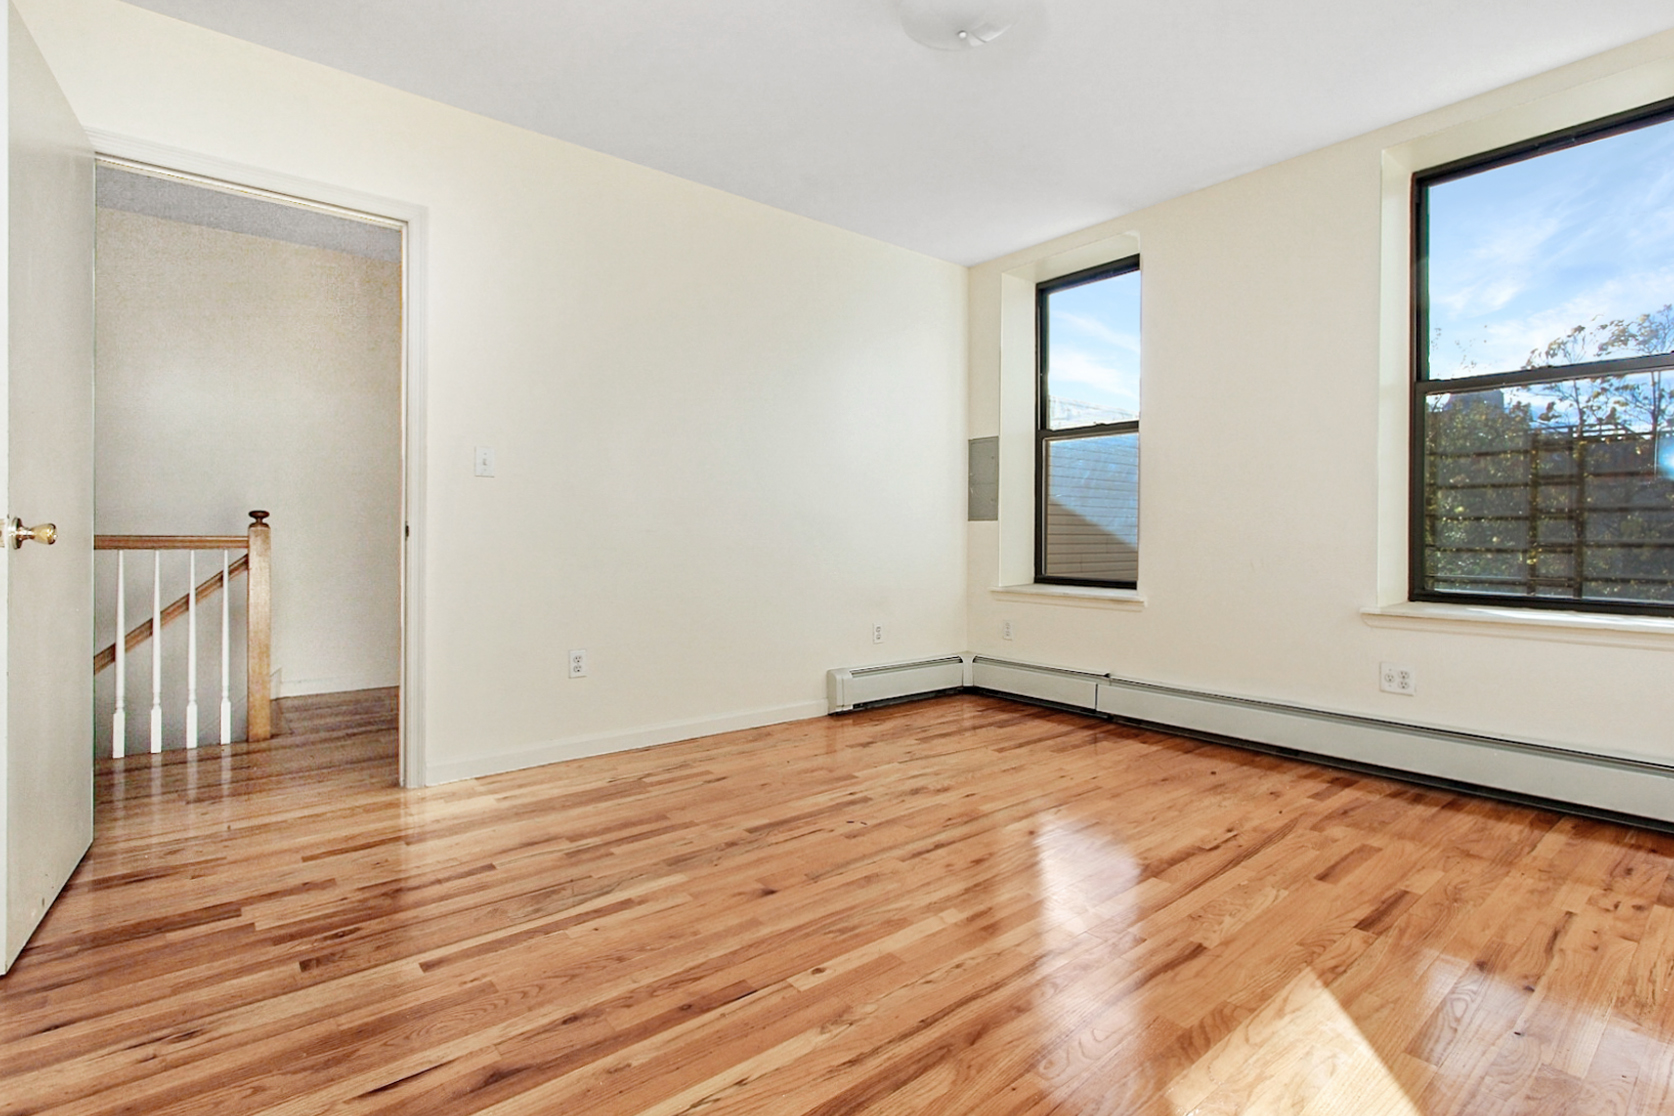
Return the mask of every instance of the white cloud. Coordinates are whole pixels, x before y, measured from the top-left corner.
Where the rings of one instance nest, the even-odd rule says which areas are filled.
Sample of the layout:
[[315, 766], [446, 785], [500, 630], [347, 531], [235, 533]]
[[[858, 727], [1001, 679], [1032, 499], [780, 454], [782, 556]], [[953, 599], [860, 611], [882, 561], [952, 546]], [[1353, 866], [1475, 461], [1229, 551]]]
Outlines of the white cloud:
[[1096, 354], [1072, 348], [1060, 349], [1055, 345], [1053, 350], [1050, 377], [1054, 397], [1113, 410], [1126, 415], [1137, 416], [1140, 404], [1138, 390], [1139, 384], [1137, 368], [1122, 369]]
[[1458, 355], [1456, 345], [1463, 345], [1480, 372], [1513, 370], [1521, 366], [1532, 350], [1543, 349], [1549, 342], [1569, 332], [1576, 325], [1591, 326], [1618, 319], [1629, 319], [1674, 302], [1674, 262], [1659, 269], [1614, 277], [1572, 295], [1562, 303], [1519, 316], [1503, 318], [1471, 327], [1457, 327], [1443, 332], [1442, 346], [1433, 356], [1438, 373], [1452, 368]]
[[1562, 228], [1562, 221], [1550, 214], [1536, 218], [1505, 222], [1477, 243], [1472, 250], [1431, 269], [1432, 303], [1455, 317], [1471, 317], [1500, 310], [1539, 280], [1539, 266], [1546, 261], [1546, 243]]
[[1137, 335], [1112, 328], [1109, 324], [1095, 317], [1070, 312], [1054, 308], [1051, 313], [1055, 343], [1057, 338], [1056, 330], [1059, 325], [1067, 325], [1091, 337], [1136, 354], [1140, 351], [1140, 340]]

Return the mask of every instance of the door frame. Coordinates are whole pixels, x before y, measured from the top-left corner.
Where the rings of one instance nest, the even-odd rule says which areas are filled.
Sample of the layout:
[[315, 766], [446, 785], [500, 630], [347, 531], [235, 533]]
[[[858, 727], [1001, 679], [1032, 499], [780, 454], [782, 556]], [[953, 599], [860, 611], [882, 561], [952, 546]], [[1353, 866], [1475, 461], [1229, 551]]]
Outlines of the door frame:
[[225, 187], [246, 188], [255, 196], [272, 195], [361, 213], [404, 224], [402, 291], [402, 521], [405, 525], [399, 591], [401, 617], [399, 723], [400, 785], [410, 788], [425, 787], [424, 650], [427, 425], [426, 304], [428, 248], [428, 209], [423, 206], [102, 130], [86, 129], [96, 156], [129, 161], [191, 178], [211, 179]]

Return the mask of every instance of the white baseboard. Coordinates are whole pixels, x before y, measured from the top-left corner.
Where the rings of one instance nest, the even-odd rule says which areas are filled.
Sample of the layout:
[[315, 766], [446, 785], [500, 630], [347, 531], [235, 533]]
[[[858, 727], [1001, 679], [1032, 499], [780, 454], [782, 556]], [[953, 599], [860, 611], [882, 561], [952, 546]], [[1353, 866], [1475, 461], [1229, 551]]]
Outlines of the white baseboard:
[[596, 734], [552, 741], [516, 750], [457, 760], [432, 760], [426, 764], [426, 785], [435, 785], [570, 760], [624, 751], [722, 733], [824, 716], [829, 709], [825, 701], [810, 701], [741, 712], [717, 717], [668, 722], [623, 732]]
[[1674, 767], [1646, 758], [1585, 752], [1555, 745], [1471, 734], [1112, 679], [1098, 686], [1098, 712], [1345, 761], [1475, 786], [1482, 789], [1674, 823]]
[[[969, 688], [1144, 722], [1210, 737], [1278, 748], [1308, 756], [1475, 787], [1485, 792], [1540, 799], [1613, 814], [1674, 823], [1674, 765], [1646, 757], [1583, 751], [1549, 743], [1489, 737], [1432, 726], [1419, 726], [1012, 661], [967, 655], [965, 684]], [[428, 764], [426, 784], [431, 785], [825, 715], [834, 708], [825, 701], [812, 701], [553, 741], [505, 752]], [[924, 672], [926, 689], [941, 690], [950, 679]]]
[[1584, 751], [1551, 743], [1484, 736], [1435, 726], [1414, 725], [1055, 668], [975, 656], [972, 662], [974, 688], [1239, 742], [1275, 747], [1315, 757], [1471, 786], [1487, 792], [1537, 799], [1610, 813], [1674, 823], [1674, 765], [1651, 757]]

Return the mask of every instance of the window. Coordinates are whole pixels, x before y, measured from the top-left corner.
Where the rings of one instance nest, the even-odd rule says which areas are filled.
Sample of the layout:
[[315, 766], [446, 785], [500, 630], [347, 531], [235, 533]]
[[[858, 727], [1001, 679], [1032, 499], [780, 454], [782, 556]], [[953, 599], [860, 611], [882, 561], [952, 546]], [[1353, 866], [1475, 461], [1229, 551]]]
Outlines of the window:
[[1038, 284], [1036, 299], [1038, 371], [1036, 582], [1135, 588], [1138, 583], [1138, 470], [1140, 357], [1140, 276], [1137, 256]]
[[1674, 613], [1674, 103], [1663, 104], [1417, 174], [1414, 179], [1415, 321], [1411, 599], [1620, 612]]

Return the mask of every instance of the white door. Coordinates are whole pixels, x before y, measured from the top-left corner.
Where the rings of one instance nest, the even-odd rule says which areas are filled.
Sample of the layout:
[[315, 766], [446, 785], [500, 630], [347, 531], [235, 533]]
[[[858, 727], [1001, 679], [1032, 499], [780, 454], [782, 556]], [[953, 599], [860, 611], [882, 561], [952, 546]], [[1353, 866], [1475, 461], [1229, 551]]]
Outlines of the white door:
[[[6, 358], [0, 376], [0, 486], [7, 526], [0, 571], [0, 802], [0, 905], [4, 934], [0, 973], [10, 967], [89, 846], [92, 838], [92, 363], [93, 163], [88, 140], [16, 11], [9, 6], [5, 84], [8, 124], [5, 245], [7, 297]], [[27, 527], [56, 524], [56, 544], [21, 540], [11, 526], [17, 520]]]

